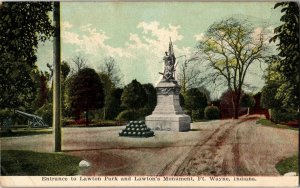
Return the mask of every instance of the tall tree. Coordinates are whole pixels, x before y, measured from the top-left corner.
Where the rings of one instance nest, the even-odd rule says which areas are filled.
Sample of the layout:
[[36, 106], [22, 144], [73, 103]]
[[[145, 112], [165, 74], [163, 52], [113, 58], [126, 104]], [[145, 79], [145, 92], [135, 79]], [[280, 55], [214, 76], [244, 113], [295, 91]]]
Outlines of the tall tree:
[[217, 22], [210, 26], [205, 35], [204, 39], [200, 41], [197, 47], [201, 55], [201, 59], [207, 62], [212, 73], [209, 76], [213, 82], [217, 81], [222, 82], [228, 87], [228, 90], [232, 92], [232, 105], [234, 109], [234, 118], [238, 119], [239, 105], [243, 87], [245, 83], [245, 78], [249, 68], [252, 64], [263, 59], [266, 48], [264, 41], [263, 31], [256, 35], [254, 28], [249, 23], [240, 21], [231, 17], [230, 19]]
[[66, 93], [67, 78], [71, 70], [70, 66], [66, 61], [62, 61], [61, 64], [61, 100], [62, 110], [64, 117], [67, 113], [66, 103], [66, 99], [67, 91]]
[[109, 104], [110, 105], [111, 105], [109, 101], [112, 100], [111, 95], [112, 90], [115, 88], [113, 83], [109, 76], [105, 73], [101, 72], [100, 74], [99, 72], [99, 75], [101, 79], [102, 82], [105, 95], [105, 105], [103, 109], [103, 117], [104, 121], [107, 117], [106, 117], [108, 112], [107, 111], [108, 108], [110, 108]]
[[106, 115], [106, 119], [115, 119], [119, 113], [120, 113], [122, 109], [121, 108], [121, 98], [123, 90], [124, 89], [118, 88], [113, 88], [109, 96], [107, 97], [105, 97], [105, 105]]
[[188, 90], [187, 91], [185, 97], [185, 109], [190, 111], [193, 119], [198, 119], [204, 117], [204, 109], [207, 105], [207, 100], [206, 95], [196, 88], [192, 88]]
[[136, 80], [132, 80], [132, 82], [124, 87], [124, 89], [121, 97], [122, 105], [123, 106], [130, 110], [136, 110], [143, 107], [147, 102], [147, 95], [142, 85]]
[[31, 103], [35, 97], [34, 92], [35, 90], [34, 83], [30, 75], [35, 66], [36, 60], [37, 60], [36, 53], [39, 41], [43, 42], [51, 37], [53, 33], [53, 27], [49, 18], [48, 14], [53, 8], [50, 2], [2, 2], [0, 9], [0, 60], [1, 64], [0, 69], [0, 108], [16, 108]]
[[99, 109], [103, 107], [104, 105], [105, 93], [104, 95], [103, 85], [101, 81], [100, 76], [96, 73], [94, 69], [89, 68], [85, 68], [81, 70], [74, 76], [74, 78], [71, 84], [71, 90], [70, 94], [71, 106], [75, 111], [79, 111], [80, 112], [85, 111], [86, 117], [86, 124], [88, 127], [88, 120], [89, 110]]
[[103, 63], [100, 67], [100, 71], [103, 73], [105, 73], [114, 84], [117, 87], [121, 86], [121, 72], [114, 58], [112, 57], [107, 57], [103, 59]]
[[299, 55], [300, 51], [299, 42], [299, 6], [298, 2], [279, 2], [281, 3], [276, 3], [274, 8], [280, 8], [283, 15], [280, 20], [284, 23], [273, 30], [275, 34], [270, 40], [270, 42], [274, 42], [278, 41], [277, 48], [279, 51], [280, 63], [277, 67], [277, 72], [282, 75], [282, 79], [283, 83], [279, 88], [277, 94], [278, 98], [283, 97], [284, 99], [283, 103], [285, 107], [290, 107], [294, 104], [296, 108], [300, 109], [299, 108], [300, 101], [299, 96], [299, 85], [300, 81], [299, 74], [299, 61], [300, 63]]

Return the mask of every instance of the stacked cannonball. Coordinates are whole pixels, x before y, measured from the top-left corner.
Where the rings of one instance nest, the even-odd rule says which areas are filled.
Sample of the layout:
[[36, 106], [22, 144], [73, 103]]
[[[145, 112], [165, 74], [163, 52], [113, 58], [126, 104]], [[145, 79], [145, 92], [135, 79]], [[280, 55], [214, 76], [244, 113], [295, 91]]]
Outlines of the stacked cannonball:
[[119, 134], [120, 136], [137, 137], [149, 137], [154, 136], [154, 132], [149, 128], [146, 126], [144, 121], [129, 121], [129, 122], [126, 126]]

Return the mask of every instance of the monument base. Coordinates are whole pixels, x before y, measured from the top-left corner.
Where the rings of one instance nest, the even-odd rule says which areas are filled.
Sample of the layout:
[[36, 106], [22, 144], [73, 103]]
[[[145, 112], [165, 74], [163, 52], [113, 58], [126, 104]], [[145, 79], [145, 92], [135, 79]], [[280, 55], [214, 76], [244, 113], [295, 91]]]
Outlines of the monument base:
[[147, 126], [153, 130], [164, 131], [177, 131], [181, 132], [184, 131], [189, 131], [190, 129], [190, 124], [191, 120], [189, 116], [184, 114], [175, 114], [165, 115], [167, 114], [161, 115], [157, 114], [153, 114], [151, 115], [146, 117], [146, 122]]

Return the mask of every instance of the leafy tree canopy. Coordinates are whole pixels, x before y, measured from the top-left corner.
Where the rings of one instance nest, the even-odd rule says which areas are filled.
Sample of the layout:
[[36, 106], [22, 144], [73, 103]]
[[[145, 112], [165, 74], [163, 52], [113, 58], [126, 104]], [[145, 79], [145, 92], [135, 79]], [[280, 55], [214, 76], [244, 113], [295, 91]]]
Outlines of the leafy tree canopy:
[[240, 104], [242, 107], [246, 107], [250, 108], [248, 107], [253, 107], [255, 104], [255, 100], [253, 96], [249, 94], [244, 94], [241, 98]]
[[44, 41], [50, 38], [53, 34], [54, 29], [49, 18], [48, 14], [53, 8], [51, 2], [3, 2], [0, 8], [0, 22], [1, 44], [0, 48], [1, 54], [1, 62], [12, 61], [22, 61], [27, 63], [28, 65], [33, 66], [37, 59], [35, 54], [38, 45], [38, 41]]
[[238, 118], [239, 102], [242, 95], [242, 89], [245, 85], [245, 78], [250, 66], [256, 62], [262, 61], [266, 54], [267, 48], [264, 42], [265, 38], [263, 32], [255, 33], [255, 29], [249, 22], [232, 18], [214, 23], [209, 28], [205, 34], [203, 40], [199, 41], [198, 47], [200, 58], [203, 62], [207, 62], [208, 66], [208, 75], [206, 75], [211, 83], [218, 85], [227, 86], [227, 89], [235, 93], [233, 100], [234, 118]]
[[[277, 95], [285, 98], [284, 106], [288, 106], [291, 104], [295, 104], [299, 107], [299, 80], [299, 61], [300, 63], [299, 55], [300, 51], [299, 42], [299, 6], [297, 2], [279, 2], [281, 3], [276, 3], [274, 8], [278, 8], [281, 7], [281, 11], [283, 15], [280, 20], [284, 23], [273, 30], [275, 34], [270, 40], [270, 42], [278, 41], [279, 58], [279, 65], [277, 65], [277, 72], [282, 75], [284, 84], [278, 92]], [[279, 92], [281, 91], [288, 90], [289, 96], [285, 93]]]
[[280, 84], [278, 82], [274, 81], [272, 82], [268, 82], [262, 89], [260, 103], [263, 108], [280, 108], [282, 105], [282, 98], [280, 99], [276, 98], [276, 94], [278, 87], [279, 89]]
[[156, 90], [152, 84], [148, 83], [149, 84], [144, 84], [142, 85], [147, 95], [147, 102], [146, 106], [151, 110], [149, 111], [153, 111], [156, 106], [157, 102], [157, 95]]
[[192, 88], [188, 90], [187, 91], [185, 97], [185, 109], [189, 110], [193, 110], [204, 109], [207, 105], [207, 99], [205, 94], [201, 92], [198, 88]]
[[102, 108], [104, 105], [104, 101], [105, 95], [103, 89], [103, 85], [99, 76], [95, 71], [94, 69], [88, 68], [84, 68], [77, 73], [72, 80], [70, 84], [69, 93], [70, 94], [71, 108], [75, 111], [80, 111], [78, 112], [86, 111], [86, 118], [88, 118], [88, 112], [89, 110], [98, 109]]
[[144, 106], [147, 102], [147, 95], [142, 85], [135, 79], [136, 80], [132, 80], [132, 82], [124, 87], [124, 90], [121, 97], [122, 105], [123, 106], [131, 110], [132, 109], [136, 110]]
[[35, 86], [34, 81], [32, 78], [32, 72], [35, 67], [35, 63], [37, 59], [35, 55], [39, 41], [44, 41], [48, 39], [52, 36], [54, 30], [50, 20], [48, 14], [52, 9], [52, 4], [49, 2], [3, 2], [0, 7], [0, 60], [1, 64], [0, 69], [0, 108], [16, 108], [21, 106], [25, 106], [35, 99]]

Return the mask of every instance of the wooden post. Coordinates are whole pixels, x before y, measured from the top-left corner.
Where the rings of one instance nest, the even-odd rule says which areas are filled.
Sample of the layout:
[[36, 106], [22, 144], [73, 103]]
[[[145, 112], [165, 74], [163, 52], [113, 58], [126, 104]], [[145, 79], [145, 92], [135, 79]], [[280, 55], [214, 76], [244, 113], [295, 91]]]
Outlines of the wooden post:
[[54, 2], [54, 8], [53, 12], [55, 31], [53, 42], [53, 66], [54, 70], [53, 75], [53, 83], [54, 81], [53, 88], [53, 124], [54, 146], [54, 152], [60, 152], [61, 150], [61, 92], [60, 73], [61, 51], [60, 30], [60, 2]]

